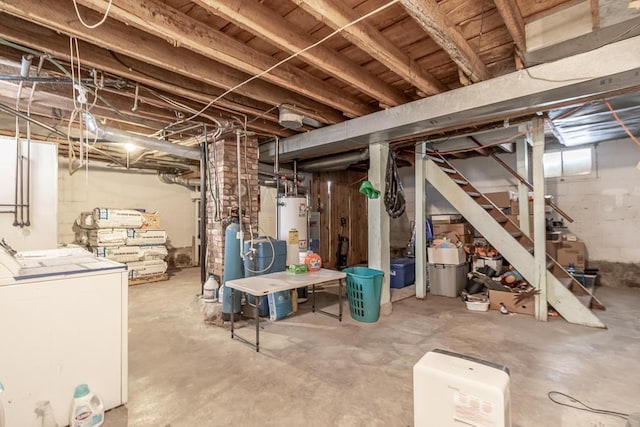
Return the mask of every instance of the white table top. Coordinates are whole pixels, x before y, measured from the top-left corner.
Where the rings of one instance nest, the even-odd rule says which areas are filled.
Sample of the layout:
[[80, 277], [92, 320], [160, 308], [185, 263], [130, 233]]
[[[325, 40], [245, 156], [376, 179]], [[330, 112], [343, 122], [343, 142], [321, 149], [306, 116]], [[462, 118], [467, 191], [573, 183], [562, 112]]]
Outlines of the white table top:
[[224, 286], [244, 292], [254, 296], [260, 296], [282, 291], [343, 279], [347, 276], [345, 272], [326, 269], [321, 269], [320, 271], [297, 274], [286, 272], [279, 272], [227, 281]]

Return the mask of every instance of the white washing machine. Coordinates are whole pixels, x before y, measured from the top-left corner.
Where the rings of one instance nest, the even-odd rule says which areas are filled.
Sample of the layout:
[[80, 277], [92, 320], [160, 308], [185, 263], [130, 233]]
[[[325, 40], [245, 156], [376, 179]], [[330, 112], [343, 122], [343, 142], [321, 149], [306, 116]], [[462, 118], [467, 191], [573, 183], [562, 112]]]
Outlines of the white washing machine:
[[128, 347], [128, 283], [126, 265], [95, 256], [81, 248], [11, 253], [0, 246], [0, 381], [6, 390], [1, 394], [7, 426], [35, 426], [37, 421], [35, 410], [38, 402], [49, 401], [56, 421], [61, 426], [68, 425], [70, 408], [76, 386], [85, 383], [102, 398], [106, 410], [127, 403]]

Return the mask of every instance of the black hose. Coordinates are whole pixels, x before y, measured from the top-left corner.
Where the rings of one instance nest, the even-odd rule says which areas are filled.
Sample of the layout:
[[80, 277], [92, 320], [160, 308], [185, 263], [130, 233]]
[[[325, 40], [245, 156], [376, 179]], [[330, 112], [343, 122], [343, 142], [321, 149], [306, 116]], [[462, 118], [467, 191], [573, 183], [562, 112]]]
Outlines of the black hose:
[[385, 190], [384, 201], [386, 210], [391, 218], [398, 218], [405, 212], [406, 204], [403, 186], [399, 176], [395, 159], [395, 154], [391, 151], [389, 151], [385, 181]]

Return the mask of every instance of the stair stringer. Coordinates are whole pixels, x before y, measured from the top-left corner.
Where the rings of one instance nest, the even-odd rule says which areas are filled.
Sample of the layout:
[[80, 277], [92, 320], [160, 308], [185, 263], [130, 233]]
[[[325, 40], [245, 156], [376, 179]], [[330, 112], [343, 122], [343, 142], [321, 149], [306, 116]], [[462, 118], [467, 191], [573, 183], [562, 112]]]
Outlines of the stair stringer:
[[[425, 177], [457, 211], [465, 217], [498, 251], [506, 256], [512, 264], [529, 283], [536, 284], [534, 273], [534, 257], [481, 206], [445, 173], [436, 163], [429, 159], [425, 159], [423, 166], [425, 170]], [[593, 327], [605, 328], [605, 326], [590, 309], [583, 305], [578, 298], [557, 279], [548, 269], [546, 273], [547, 283], [547, 300], [558, 313], [568, 322]]]

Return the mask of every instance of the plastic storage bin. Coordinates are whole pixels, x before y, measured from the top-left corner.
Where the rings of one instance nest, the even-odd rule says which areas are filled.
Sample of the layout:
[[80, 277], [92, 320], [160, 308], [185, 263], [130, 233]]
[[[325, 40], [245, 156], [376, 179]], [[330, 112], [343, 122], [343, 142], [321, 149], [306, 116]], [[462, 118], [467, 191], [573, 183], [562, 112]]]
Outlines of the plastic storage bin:
[[[249, 277], [276, 272], [286, 271], [286, 242], [265, 237], [261, 237], [257, 239], [245, 241], [243, 250], [245, 254], [244, 265], [244, 269], [245, 277]], [[264, 297], [261, 301], [258, 311], [260, 316], [265, 317], [270, 315], [269, 309], [268, 298]], [[248, 294], [248, 301], [251, 305], [256, 303], [256, 298]], [[251, 245], [253, 244], [254, 253], [250, 253]]]
[[390, 263], [390, 288], [402, 288], [415, 282], [415, 258], [398, 258], [396, 259], [392, 259]]
[[343, 270], [346, 274], [347, 289], [350, 311], [352, 318], [358, 321], [369, 323], [376, 322], [379, 317], [381, 290], [384, 272], [366, 267], [350, 267]]
[[464, 264], [455, 265], [443, 264], [429, 264], [429, 282], [430, 292], [432, 295], [436, 295], [450, 297], [457, 297], [465, 287], [467, 282], [468, 264], [464, 262]]

